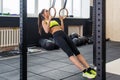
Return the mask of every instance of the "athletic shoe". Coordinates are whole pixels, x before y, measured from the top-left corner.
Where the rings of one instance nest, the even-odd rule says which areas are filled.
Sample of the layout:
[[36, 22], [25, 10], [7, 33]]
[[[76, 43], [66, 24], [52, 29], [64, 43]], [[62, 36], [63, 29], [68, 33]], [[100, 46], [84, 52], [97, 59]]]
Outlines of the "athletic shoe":
[[91, 73], [86, 71], [87, 72], [83, 72], [82, 76], [88, 78], [88, 79], [92, 79], [96, 77], [97, 76]]
[[94, 74], [96, 77], [97, 73], [96, 70], [95, 70], [91, 68], [90, 73]]

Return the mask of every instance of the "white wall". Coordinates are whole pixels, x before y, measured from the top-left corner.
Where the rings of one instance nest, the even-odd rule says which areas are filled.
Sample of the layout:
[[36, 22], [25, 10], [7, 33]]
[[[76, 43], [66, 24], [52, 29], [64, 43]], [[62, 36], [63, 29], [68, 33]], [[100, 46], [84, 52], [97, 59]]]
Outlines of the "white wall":
[[111, 39], [109, 40], [116, 41], [120, 41], [120, 0], [106, 0], [106, 37], [109, 38]]

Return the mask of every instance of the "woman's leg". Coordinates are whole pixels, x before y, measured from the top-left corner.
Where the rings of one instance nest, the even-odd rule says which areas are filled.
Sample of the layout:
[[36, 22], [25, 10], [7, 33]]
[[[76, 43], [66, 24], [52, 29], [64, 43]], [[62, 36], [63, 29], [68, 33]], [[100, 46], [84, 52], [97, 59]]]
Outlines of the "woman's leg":
[[68, 56], [71, 62], [75, 65], [82, 71], [86, 68], [83, 67], [83, 65], [81, 65], [79, 61], [76, 57], [76, 55], [75, 57], [71, 49], [64, 39], [65, 38], [58, 37], [56, 37], [54, 38], [56, 43]]
[[82, 55], [82, 53], [81, 55], [79, 51], [72, 41], [67, 35], [66, 38], [67, 44], [69, 44], [69, 46], [73, 52], [76, 56], [77, 58], [81, 63], [87, 70], [87, 72], [89, 72], [95, 75], [97, 74], [95, 70], [91, 68], [90, 67], [86, 60], [85, 59]]
[[84, 66], [82, 65], [76, 57], [77, 56], [70, 56], [69, 58], [71, 62], [77, 66], [81, 71], [85, 70]]
[[91, 67], [90, 66], [82, 55], [83, 54], [79, 54], [78, 56], [77, 54], [77, 57], [82, 64], [87, 68]]
[[[54, 36], [55, 41], [58, 46], [60, 47], [68, 56], [70, 60], [75, 65], [83, 72], [83, 76], [88, 78], [95, 78], [95, 75], [91, 74], [91, 72], [88, 72], [83, 65], [81, 65], [81, 63], [79, 61], [76, 56], [74, 56], [74, 53], [73, 50], [70, 48], [70, 46], [68, 45], [67, 40], [65, 38], [64, 34], [63, 35], [61, 34], [61, 35], [56, 35], [56, 36]], [[76, 49], [76, 52], [79, 52], [75, 54], [76, 55], [80, 54], [79, 51]], [[62, 37], [63, 36], [63, 37]], [[76, 48], [76, 47], [75, 47]]]
[[85, 59], [82, 55], [83, 54], [80, 54], [79, 50], [77, 48], [69, 37], [66, 35], [66, 40], [69, 46], [76, 56], [79, 61], [80, 61], [83, 66], [85, 66], [85, 68], [89, 68], [90, 67], [86, 60]]

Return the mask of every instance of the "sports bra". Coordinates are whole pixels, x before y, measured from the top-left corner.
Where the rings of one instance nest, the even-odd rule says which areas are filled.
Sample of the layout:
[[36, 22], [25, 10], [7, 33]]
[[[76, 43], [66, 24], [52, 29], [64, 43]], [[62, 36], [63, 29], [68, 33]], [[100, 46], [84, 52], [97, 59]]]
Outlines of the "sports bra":
[[57, 21], [53, 20], [51, 20], [50, 23], [50, 28], [54, 27], [55, 26], [59, 26], [59, 23]]

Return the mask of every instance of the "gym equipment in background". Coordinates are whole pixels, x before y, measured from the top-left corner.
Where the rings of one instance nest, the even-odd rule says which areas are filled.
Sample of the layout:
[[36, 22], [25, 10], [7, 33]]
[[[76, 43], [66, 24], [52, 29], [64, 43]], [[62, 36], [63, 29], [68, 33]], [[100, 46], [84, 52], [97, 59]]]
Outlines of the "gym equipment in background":
[[70, 39], [72, 39], [73, 43], [77, 46], [86, 45], [87, 44], [89, 39], [87, 38], [89, 37], [82, 36], [78, 36], [80, 35], [74, 32], [69, 35]]
[[69, 35], [69, 36], [72, 40], [74, 38], [78, 38], [80, 36], [76, 33], [74, 32]]
[[47, 39], [40, 39], [39, 41], [39, 45], [43, 48], [47, 50], [54, 50], [59, 48], [55, 43], [53, 40]]

